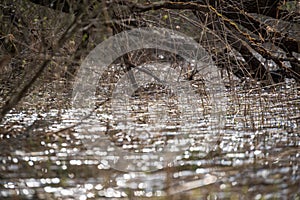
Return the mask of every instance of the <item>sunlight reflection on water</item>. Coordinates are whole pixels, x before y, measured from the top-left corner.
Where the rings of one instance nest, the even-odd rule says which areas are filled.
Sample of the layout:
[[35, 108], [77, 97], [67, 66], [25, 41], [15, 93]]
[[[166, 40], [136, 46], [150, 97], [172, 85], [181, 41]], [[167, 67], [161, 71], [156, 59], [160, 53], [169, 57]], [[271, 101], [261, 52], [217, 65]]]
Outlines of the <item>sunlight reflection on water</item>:
[[[1, 135], [0, 144], [0, 198], [13, 198], [20, 196], [26, 199], [68, 199], [72, 198], [79, 199], [110, 197], [155, 197], [180, 195], [184, 198], [196, 199], [200, 197], [215, 196], [219, 198], [228, 198], [240, 195], [245, 198], [250, 197], [269, 199], [291, 197], [299, 198], [300, 168], [300, 142], [299, 119], [300, 113], [298, 96], [300, 92], [290, 88], [271, 93], [240, 92], [231, 98], [226, 119], [226, 125], [217, 137], [210, 137], [207, 120], [203, 118], [198, 120], [191, 128], [188, 139], [190, 146], [172, 162], [166, 166], [162, 166], [156, 171], [147, 173], [141, 172], [124, 172], [112, 169], [110, 163], [116, 159], [111, 153], [116, 148], [126, 147], [129, 151], [142, 147], [135, 143], [128, 142], [125, 146], [116, 147], [120, 138], [124, 141], [134, 140], [128, 135], [114, 131], [121, 128], [109, 123], [110, 133], [118, 136], [116, 141], [111, 141], [107, 150], [98, 145], [93, 145], [93, 141], [100, 141], [104, 136], [107, 141], [111, 138], [107, 136], [107, 121], [112, 119], [109, 114], [97, 114], [95, 119], [100, 123], [90, 131], [94, 134], [83, 134], [75, 130], [62, 132], [58, 134], [48, 134], [52, 131], [77, 123], [68, 117], [73, 110], [66, 110], [57, 120], [58, 110], [51, 110], [47, 113], [40, 114], [31, 110], [27, 113], [15, 111], [6, 116], [6, 126], [16, 130], [20, 130], [20, 134]], [[47, 126], [38, 126], [33, 130], [24, 128], [33, 124], [35, 120], [43, 120], [47, 117], [53, 121]], [[172, 137], [173, 131], [165, 131], [165, 137]], [[31, 134], [26, 136], [26, 131], [30, 130]], [[140, 140], [148, 137], [141, 135]], [[154, 145], [166, 144], [158, 142]], [[152, 150], [147, 146], [146, 151]], [[140, 126], [142, 132], [144, 126]]]

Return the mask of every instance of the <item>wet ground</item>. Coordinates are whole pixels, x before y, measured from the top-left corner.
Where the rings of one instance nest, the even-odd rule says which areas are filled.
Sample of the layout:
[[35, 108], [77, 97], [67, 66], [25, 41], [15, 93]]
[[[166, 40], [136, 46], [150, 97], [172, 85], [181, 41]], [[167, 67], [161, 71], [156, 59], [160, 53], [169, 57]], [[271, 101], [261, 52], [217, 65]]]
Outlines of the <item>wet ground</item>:
[[[190, 112], [177, 112], [176, 98], [169, 100], [165, 93], [148, 93], [142, 97], [137, 95], [132, 97], [128, 117], [123, 121], [131, 121], [125, 125], [115, 119], [107, 102], [101, 103], [92, 118], [98, 122], [91, 125], [95, 128], [78, 126], [64, 130], [60, 129], [77, 123], [71, 117], [74, 110], [67, 106], [54, 106], [64, 99], [70, 98], [70, 94], [54, 92], [63, 87], [63, 83], [49, 83], [41, 98], [37, 95], [27, 97], [22, 105], [6, 116], [6, 120], [0, 129], [6, 131], [0, 134], [0, 199], [100, 199], [108, 197], [130, 199], [300, 199], [300, 92], [299, 87], [291, 81], [272, 87], [264, 88], [239, 82], [237, 86], [227, 87], [225, 95], [229, 98], [226, 103], [225, 123], [222, 127], [210, 128], [209, 113], [195, 119], [182, 139], [187, 142], [177, 151], [171, 148], [178, 145], [175, 140], [177, 131], [185, 124], [180, 124], [181, 115], [191, 116]], [[163, 127], [155, 126], [158, 122], [157, 115], [150, 116], [151, 109], [162, 108], [168, 114], [169, 124]], [[170, 155], [161, 150], [170, 144]], [[147, 157], [129, 157], [141, 153]], [[199, 105], [203, 105], [202, 97], [199, 93]], [[205, 104], [200, 111], [205, 113]], [[43, 105], [37, 106], [42, 99]], [[130, 169], [139, 168], [139, 172]]]

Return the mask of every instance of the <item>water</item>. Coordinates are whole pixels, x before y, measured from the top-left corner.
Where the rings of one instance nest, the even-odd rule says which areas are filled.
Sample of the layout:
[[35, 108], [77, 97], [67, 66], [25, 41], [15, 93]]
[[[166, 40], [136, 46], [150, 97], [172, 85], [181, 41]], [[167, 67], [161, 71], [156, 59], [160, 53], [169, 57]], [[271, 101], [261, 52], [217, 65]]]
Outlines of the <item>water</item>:
[[[168, 141], [173, 139], [178, 127], [177, 123], [164, 127], [157, 127], [161, 132], [157, 135], [151, 124], [157, 125], [156, 116], [147, 115], [147, 110], [139, 111], [132, 109], [131, 123], [125, 125], [128, 130], [134, 125], [133, 131], [141, 128], [137, 135], [131, 135], [126, 131], [119, 131], [123, 128], [110, 114], [110, 107], [105, 104], [99, 107], [93, 117], [97, 122], [96, 128], [88, 133], [82, 131], [83, 126], [56, 132], [77, 122], [70, 117], [74, 111], [68, 108], [56, 108], [48, 101], [38, 106], [34, 105], [32, 98], [27, 98], [20, 108], [14, 110], [6, 116], [6, 121], [0, 128], [10, 132], [1, 134], [0, 145], [0, 199], [100, 199], [108, 197], [129, 199], [150, 197], [152, 199], [287, 199], [300, 199], [300, 110], [299, 89], [293, 81], [271, 88], [251, 87], [241, 84], [237, 87], [227, 88], [226, 95], [228, 99], [225, 117], [226, 122], [222, 129], [217, 130], [218, 134], [209, 134], [216, 130], [210, 129], [209, 114], [195, 121], [188, 133], [187, 141], [190, 145], [179, 153], [175, 153], [174, 160], [166, 165], [162, 162], [157, 162], [155, 166], [162, 165], [155, 170], [148, 172], [123, 171], [119, 168], [128, 166], [122, 165], [116, 167], [114, 163], [115, 149], [124, 148], [128, 153], [135, 152], [159, 151], [159, 145], [164, 146]], [[66, 97], [65, 93], [53, 95], [53, 87], [48, 85], [47, 94], [53, 97], [56, 104]], [[161, 95], [153, 104], [166, 105], [166, 99]], [[136, 97], [134, 105], [143, 107], [144, 99], [140, 101]], [[176, 110], [175, 99], [167, 110]], [[179, 118], [175, 111], [170, 117], [175, 121]], [[137, 162], [143, 162], [143, 157]]]

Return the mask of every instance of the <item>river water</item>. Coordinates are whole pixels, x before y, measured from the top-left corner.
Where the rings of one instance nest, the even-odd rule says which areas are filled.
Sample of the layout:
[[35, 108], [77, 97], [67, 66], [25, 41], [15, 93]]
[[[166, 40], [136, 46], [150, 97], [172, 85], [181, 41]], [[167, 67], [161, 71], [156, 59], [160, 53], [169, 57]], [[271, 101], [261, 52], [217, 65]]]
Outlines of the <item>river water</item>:
[[[26, 97], [22, 104], [7, 115], [1, 129], [6, 131], [0, 134], [0, 199], [100, 199], [107, 198], [140, 199], [148, 198], [153, 199], [300, 199], [300, 110], [299, 87], [290, 79], [284, 83], [270, 87], [262, 87], [241, 81], [227, 88], [224, 94], [227, 98], [226, 110], [223, 114], [224, 124], [211, 129], [209, 114], [194, 117], [192, 111], [178, 112], [177, 101], [162, 94], [153, 96], [151, 92], [146, 96], [136, 96], [132, 98], [126, 114], [125, 125], [115, 119], [107, 102], [100, 104], [89, 122], [96, 119], [96, 123], [86, 127], [80, 125], [64, 130], [60, 130], [78, 122], [70, 117], [75, 111], [68, 106], [56, 106], [70, 97], [70, 92], [57, 89], [66, 87], [61, 82], [55, 83], [51, 82], [40, 87], [36, 94]], [[191, 127], [182, 139], [186, 141], [178, 151], [172, 149], [180, 144], [175, 141], [177, 130], [186, 124], [179, 123], [184, 114], [195, 120], [187, 125]], [[150, 112], [155, 109], [168, 114], [168, 122], [158, 114], [151, 116]], [[170, 144], [170, 154], [163, 152], [161, 148]], [[199, 105], [207, 102], [201, 100], [201, 94], [199, 94]], [[167, 126], [160, 127], [161, 119]], [[200, 111], [205, 113], [205, 104]], [[146, 156], [138, 157], [139, 152]]]

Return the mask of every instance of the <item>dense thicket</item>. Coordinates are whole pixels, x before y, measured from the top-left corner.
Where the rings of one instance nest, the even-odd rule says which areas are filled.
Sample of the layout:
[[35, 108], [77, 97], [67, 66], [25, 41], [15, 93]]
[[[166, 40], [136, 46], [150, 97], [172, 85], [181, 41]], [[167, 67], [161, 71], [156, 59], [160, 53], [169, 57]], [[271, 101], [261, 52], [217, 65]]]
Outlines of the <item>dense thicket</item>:
[[[219, 67], [240, 78], [248, 77], [266, 84], [280, 83], [288, 77], [300, 81], [300, 10], [300, 3], [296, 1], [276, 0], [209, 0], [187, 1], [161, 1], [95, 0], [91, 1], [83, 0], [16, 0], [0, 2], [1, 16], [1, 34], [0, 38], [2, 55], [0, 66], [4, 74], [8, 71], [16, 71], [25, 70], [19, 66], [34, 64], [35, 68], [34, 72], [13, 97], [8, 99], [2, 110], [1, 117], [6, 113], [23, 97], [30, 87], [42, 73], [45, 68], [54, 61], [65, 68], [64, 77], [74, 74], [79, 63], [95, 45], [111, 35], [126, 29], [141, 27], [161, 27], [175, 29], [195, 38], [210, 54]], [[123, 61], [128, 66], [132, 66], [129, 55], [125, 55]], [[9, 62], [11, 67], [7, 67]]]

